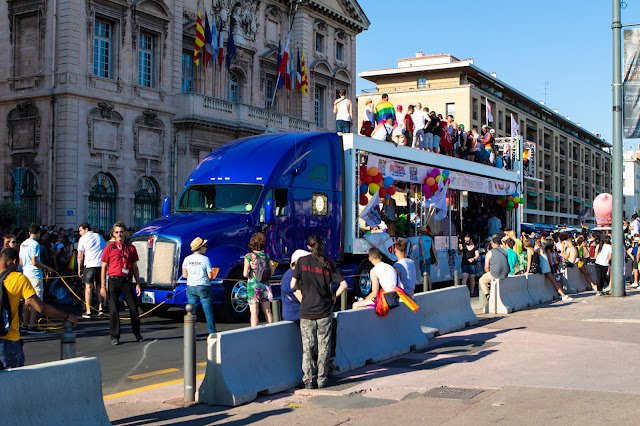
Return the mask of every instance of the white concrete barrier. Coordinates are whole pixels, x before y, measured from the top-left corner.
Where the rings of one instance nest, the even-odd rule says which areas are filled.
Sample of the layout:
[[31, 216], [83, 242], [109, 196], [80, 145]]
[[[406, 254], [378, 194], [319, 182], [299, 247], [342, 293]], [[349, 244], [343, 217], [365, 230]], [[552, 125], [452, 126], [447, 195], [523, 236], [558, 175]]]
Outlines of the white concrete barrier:
[[457, 286], [421, 293], [415, 294], [414, 298], [420, 307], [417, 313], [424, 333], [430, 334], [435, 328], [435, 334], [440, 335], [452, 332], [478, 323], [478, 319], [471, 308], [469, 291], [466, 286]]
[[591, 290], [591, 285], [586, 280], [579, 267], [576, 266], [572, 267], [566, 267], [562, 279], [562, 286], [565, 293], [570, 293], [572, 294], [586, 291]]
[[508, 314], [517, 310], [521, 310], [534, 305], [534, 301], [529, 295], [527, 288], [527, 278], [524, 274], [517, 276], [511, 276], [501, 280], [494, 279], [491, 283], [490, 290], [490, 297], [485, 309], [485, 313], [502, 314]]
[[558, 293], [553, 286], [553, 284], [542, 274], [528, 274], [527, 279], [527, 289], [529, 296], [533, 301], [533, 305], [544, 303], [557, 299], [560, 297]]
[[367, 363], [377, 362], [407, 353], [411, 350], [427, 347], [427, 339], [420, 326], [419, 315], [421, 307], [416, 314], [408, 308], [401, 302], [398, 307], [390, 311], [386, 317], [381, 317], [377, 315], [374, 308], [364, 308], [345, 311], [336, 314], [337, 323], [336, 338], [336, 355], [334, 359], [341, 372], [349, 371], [363, 366]]
[[208, 339], [208, 359], [205, 377], [198, 391], [196, 399], [210, 405], [236, 406], [254, 400], [259, 393], [273, 394], [299, 385], [302, 381], [302, 345], [298, 324], [285, 321], [257, 327], [239, 329], [210, 335]]
[[0, 422], [3, 426], [78, 425], [111, 425], [104, 406], [102, 391], [101, 368], [98, 358], [76, 358], [66, 360], [33, 365], [4, 371], [0, 371]]

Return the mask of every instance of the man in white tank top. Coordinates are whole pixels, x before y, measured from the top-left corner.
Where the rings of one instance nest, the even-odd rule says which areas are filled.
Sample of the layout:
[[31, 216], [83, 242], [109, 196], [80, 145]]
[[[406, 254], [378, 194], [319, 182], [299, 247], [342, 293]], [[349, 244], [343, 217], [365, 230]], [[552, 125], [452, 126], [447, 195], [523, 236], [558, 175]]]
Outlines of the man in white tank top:
[[339, 92], [339, 98], [334, 101], [333, 111], [336, 115], [336, 132], [340, 134], [345, 133], [351, 133], [352, 109], [352, 104], [350, 100], [346, 98], [346, 92], [343, 88]]
[[398, 275], [393, 267], [382, 260], [383, 256], [381, 251], [376, 248], [371, 248], [368, 253], [369, 261], [374, 265], [370, 272], [371, 284], [371, 293], [362, 300], [354, 302], [352, 308], [358, 308], [375, 306], [375, 300], [381, 288], [386, 292], [394, 291], [399, 281]]

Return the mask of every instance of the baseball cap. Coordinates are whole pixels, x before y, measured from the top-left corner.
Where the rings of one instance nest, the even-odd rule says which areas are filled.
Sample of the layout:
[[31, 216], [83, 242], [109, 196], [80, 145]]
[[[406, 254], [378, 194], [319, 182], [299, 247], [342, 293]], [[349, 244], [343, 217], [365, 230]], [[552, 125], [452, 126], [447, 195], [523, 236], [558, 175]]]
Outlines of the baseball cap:
[[403, 109], [402, 105], [397, 105], [396, 108], [397, 110], [402, 111]]
[[198, 237], [197, 237], [190, 243], [190, 247], [192, 251], [195, 251], [199, 249], [203, 246], [206, 245], [208, 240], [203, 240], [202, 238]]
[[298, 249], [292, 254], [290, 263], [292, 264], [297, 262], [301, 257], [304, 257], [310, 255], [311, 253], [305, 250], [299, 249]]

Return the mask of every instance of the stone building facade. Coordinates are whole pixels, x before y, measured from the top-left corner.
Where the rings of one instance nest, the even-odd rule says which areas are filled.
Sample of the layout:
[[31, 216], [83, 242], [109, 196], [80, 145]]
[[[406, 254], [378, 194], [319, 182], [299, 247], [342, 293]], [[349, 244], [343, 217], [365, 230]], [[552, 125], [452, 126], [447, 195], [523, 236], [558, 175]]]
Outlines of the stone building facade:
[[232, 140], [269, 131], [303, 132], [336, 129], [331, 107], [337, 90], [346, 89], [350, 98], [355, 98], [355, 37], [370, 24], [356, 0], [301, 0], [294, 22], [289, 50], [297, 61], [298, 51], [304, 51], [309, 83], [307, 96], [280, 88], [272, 107], [268, 109], [275, 85], [278, 42], [286, 39], [293, 8], [290, 0], [215, 0], [199, 5], [203, 19], [205, 11], [225, 33], [225, 55], [230, 24], [233, 30], [237, 53], [228, 71], [225, 64], [193, 65], [197, 4], [196, 0], [58, 0], [9, 0], [0, 3], [0, 197], [5, 200], [14, 197], [15, 182], [11, 170], [18, 167], [27, 168], [22, 187], [22, 200], [29, 208], [30, 221], [74, 228], [86, 219], [99, 228], [108, 228], [116, 219], [136, 227], [158, 216], [162, 198], [170, 195], [174, 204], [190, 172], [212, 150]]

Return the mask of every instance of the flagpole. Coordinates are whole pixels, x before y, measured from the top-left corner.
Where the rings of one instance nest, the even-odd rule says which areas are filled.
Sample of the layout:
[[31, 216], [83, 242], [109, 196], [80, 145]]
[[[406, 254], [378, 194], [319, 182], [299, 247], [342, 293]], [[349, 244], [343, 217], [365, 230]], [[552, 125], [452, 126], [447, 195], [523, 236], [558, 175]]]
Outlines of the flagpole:
[[[288, 40], [289, 40], [295, 16], [298, 6], [301, 1], [302, 0], [297, 0], [295, 4], [295, 7], [292, 14], [290, 14], [290, 23], [289, 27]], [[277, 72], [276, 82], [272, 99], [269, 106], [268, 105], [268, 109], [272, 109], [275, 99], [277, 92], [280, 79], [280, 73]], [[288, 41], [285, 46], [285, 50], [288, 49]]]

